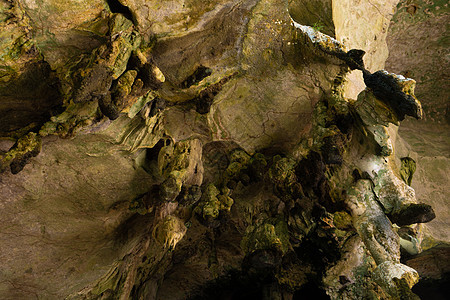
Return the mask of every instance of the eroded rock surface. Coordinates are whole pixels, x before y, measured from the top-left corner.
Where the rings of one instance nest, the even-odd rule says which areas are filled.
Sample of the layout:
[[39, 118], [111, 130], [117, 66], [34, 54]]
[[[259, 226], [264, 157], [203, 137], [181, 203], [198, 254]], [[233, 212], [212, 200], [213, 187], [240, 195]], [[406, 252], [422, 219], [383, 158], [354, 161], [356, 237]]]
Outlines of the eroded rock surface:
[[[0, 72], [0, 109], [6, 112], [0, 131], [1, 258], [0, 289], [1, 299], [224, 299], [242, 297], [261, 299], [291, 299], [313, 287], [333, 299], [415, 299], [411, 290], [420, 275], [402, 260], [404, 253], [414, 256], [437, 241], [420, 223], [434, 220], [434, 209], [409, 186], [423, 167], [415, 155], [399, 155], [409, 150], [398, 135], [398, 126], [406, 115], [420, 119], [423, 109], [414, 94], [415, 81], [382, 70], [387, 54], [386, 33], [396, 1], [292, 1], [278, 0], [232, 1], [147, 1], [133, 0], [46, 2], [20, 0], [0, 1], [1, 28], [11, 33], [1, 40]], [[37, 69], [35, 76], [26, 75]]]
[[[447, 70], [449, 66], [448, 27], [443, 25], [448, 23], [450, 9], [446, 1], [413, 1], [400, 1], [389, 28], [388, 43], [391, 52], [385, 66], [390, 70], [399, 74], [413, 77], [417, 80], [416, 95], [421, 101], [423, 108], [423, 119], [414, 123], [407, 119], [399, 128], [399, 138], [396, 146], [399, 158], [410, 157], [417, 163], [417, 171], [411, 181], [411, 186], [415, 189], [418, 199], [422, 199], [434, 207], [437, 215], [436, 221], [426, 225], [425, 231], [429, 232], [434, 238], [430, 240], [428, 247], [437, 243], [450, 241], [448, 231], [450, 213], [448, 209], [448, 187], [450, 180], [449, 173], [450, 169], [449, 156], [450, 151], [449, 102], [447, 90], [449, 85]], [[413, 40], [420, 41], [425, 47], [415, 47]]]

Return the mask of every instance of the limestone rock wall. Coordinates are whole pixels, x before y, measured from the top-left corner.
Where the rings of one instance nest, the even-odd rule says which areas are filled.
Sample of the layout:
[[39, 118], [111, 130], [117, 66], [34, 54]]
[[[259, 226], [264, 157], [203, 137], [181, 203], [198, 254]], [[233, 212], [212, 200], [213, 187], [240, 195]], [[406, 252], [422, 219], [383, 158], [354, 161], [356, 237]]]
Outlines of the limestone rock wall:
[[[420, 253], [422, 236], [442, 238], [443, 233], [425, 234], [420, 224], [435, 218], [433, 209], [414, 195], [413, 164], [398, 153], [418, 160], [397, 135], [397, 127], [405, 114], [420, 118], [421, 105], [414, 95], [414, 81], [381, 70], [387, 57], [386, 31], [397, 1], [296, 1], [274, 0], [234, 1], [142, 1], [138, 0], [68, 1], [0, 0], [0, 188], [0, 257], [0, 299], [224, 299], [240, 297], [267, 299], [292, 299], [310, 289], [336, 299], [400, 299], [415, 297], [410, 290], [420, 277], [415, 270], [401, 263], [403, 252]], [[427, 173], [419, 162], [416, 173]]]
[[[407, 121], [400, 126], [399, 156], [409, 156], [415, 158], [417, 165], [417, 172], [412, 182], [412, 187], [416, 190], [417, 196], [421, 201], [429, 203], [436, 207], [437, 217], [436, 221], [426, 226], [437, 240], [449, 242], [448, 230], [442, 230], [449, 227], [448, 219], [449, 215], [448, 202], [449, 196], [447, 187], [450, 181], [449, 175], [450, 129], [448, 120], [449, 104], [448, 92], [449, 82], [447, 70], [449, 66], [448, 33], [449, 8], [445, 1], [400, 1], [390, 26], [388, 35], [389, 57], [386, 63], [386, 67], [395, 72], [416, 78], [417, 82], [416, 94], [421, 100], [424, 112], [424, 119], [418, 122], [411, 122]], [[420, 45], [412, 41], [420, 41]]]

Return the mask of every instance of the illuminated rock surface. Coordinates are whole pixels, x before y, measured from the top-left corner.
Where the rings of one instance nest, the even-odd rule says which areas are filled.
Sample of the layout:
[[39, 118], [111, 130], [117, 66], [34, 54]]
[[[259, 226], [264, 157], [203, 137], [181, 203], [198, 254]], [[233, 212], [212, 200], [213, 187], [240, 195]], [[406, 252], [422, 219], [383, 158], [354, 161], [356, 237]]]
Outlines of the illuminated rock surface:
[[[428, 92], [414, 96], [415, 80], [388, 72], [403, 72], [398, 68], [411, 64], [394, 49], [384, 72], [389, 43], [399, 43], [404, 3], [392, 19], [398, 1], [266, 0], [234, 1], [144, 1], [138, 0], [70, 1], [0, 0], [0, 259], [0, 299], [296, 299], [308, 293], [333, 299], [415, 299], [411, 289], [420, 280], [444, 280], [448, 267], [424, 269], [430, 257], [445, 257], [449, 240], [447, 215], [448, 146], [440, 144], [429, 117], [433, 101], [427, 98], [423, 110], [426, 124], [407, 117], [422, 118], [421, 100]], [[388, 38], [388, 24], [392, 20], [392, 39]], [[436, 114], [443, 129], [446, 120]], [[417, 123], [423, 131], [413, 131]], [[422, 89], [420, 76], [416, 88]]]

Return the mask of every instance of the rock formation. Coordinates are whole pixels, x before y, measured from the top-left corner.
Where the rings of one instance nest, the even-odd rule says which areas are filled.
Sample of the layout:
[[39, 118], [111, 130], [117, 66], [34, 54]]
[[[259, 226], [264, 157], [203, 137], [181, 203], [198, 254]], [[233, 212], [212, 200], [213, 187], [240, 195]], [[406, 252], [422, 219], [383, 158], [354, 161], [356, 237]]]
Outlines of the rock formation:
[[445, 238], [433, 236], [421, 223], [432, 221], [437, 215], [426, 199], [417, 199], [411, 186], [416, 166], [414, 157], [398, 155], [408, 147], [398, 134], [399, 123], [409, 116], [420, 120], [423, 108], [414, 94], [415, 80], [383, 70], [387, 54], [386, 36], [389, 23], [397, 1], [303, 0], [196, 1], [116, 0], [72, 1], [0, 0], [0, 172], [1, 244], [0, 299], [297, 299], [308, 293], [333, 299], [418, 299], [411, 289], [422, 275], [421, 262], [431, 255], [445, 255]]

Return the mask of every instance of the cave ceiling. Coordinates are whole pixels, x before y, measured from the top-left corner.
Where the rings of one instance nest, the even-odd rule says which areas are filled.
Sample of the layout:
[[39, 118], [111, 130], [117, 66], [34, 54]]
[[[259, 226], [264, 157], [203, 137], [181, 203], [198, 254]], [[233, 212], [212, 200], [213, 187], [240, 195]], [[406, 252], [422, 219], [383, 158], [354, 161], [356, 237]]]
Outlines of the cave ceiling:
[[334, 299], [418, 299], [428, 287], [445, 283], [450, 268], [449, 264], [436, 265], [435, 260], [449, 261], [449, 184], [448, 29], [449, 9], [447, 1], [433, 0], [215, 0], [107, 0], [0, 0], [0, 263], [0, 299], [299, 299], [304, 295]]

